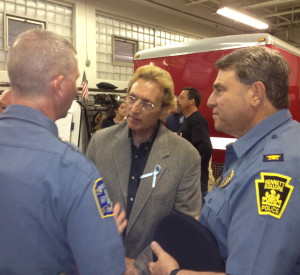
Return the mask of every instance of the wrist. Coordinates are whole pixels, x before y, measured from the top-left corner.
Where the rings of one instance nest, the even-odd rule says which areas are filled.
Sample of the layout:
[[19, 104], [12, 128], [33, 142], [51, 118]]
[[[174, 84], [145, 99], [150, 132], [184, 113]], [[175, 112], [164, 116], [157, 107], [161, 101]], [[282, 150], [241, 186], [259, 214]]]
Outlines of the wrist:
[[173, 270], [172, 270], [169, 275], [176, 275], [180, 270], [181, 269], [177, 268]]

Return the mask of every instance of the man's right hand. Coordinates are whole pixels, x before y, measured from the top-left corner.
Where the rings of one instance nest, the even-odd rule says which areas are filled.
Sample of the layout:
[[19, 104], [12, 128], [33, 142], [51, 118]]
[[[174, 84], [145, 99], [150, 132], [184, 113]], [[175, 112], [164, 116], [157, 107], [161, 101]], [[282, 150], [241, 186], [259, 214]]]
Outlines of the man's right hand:
[[117, 202], [113, 210], [114, 214], [114, 218], [119, 232], [121, 234], [126, 227], [128, 222], [126, 218], [126, 214], [125, 210], [121, 210], [121, 204], [118, 202]]
[[155, 262], [151, 262], [148, 264], [148, 268], [151, 274], [152, 275], [169, 275], [172, 270], [179, 268], [179, 265], [175, 259], [165, 251], [160, 246], [157, 242], [153, 242], [152, 241], [151, 246], [153, 252], [157, 257], [159, 259]]

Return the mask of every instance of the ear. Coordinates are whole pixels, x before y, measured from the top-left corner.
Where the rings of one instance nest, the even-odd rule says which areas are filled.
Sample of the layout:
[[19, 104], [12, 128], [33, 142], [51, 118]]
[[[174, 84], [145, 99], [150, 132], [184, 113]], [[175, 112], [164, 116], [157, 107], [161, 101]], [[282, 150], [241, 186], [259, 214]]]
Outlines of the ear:
[[257, 106], [262, 103], [265, 98], [266, 98], [266, 92], [265, 85], [260, 81], [256, 81], [258, 82], [254, 82], [251, 86], [252, 92], [251, 99], [251, 103], [253, 106]]
[[56, 77], [53, 81], [53, 90], [56, 96], [61, 97], [62, 97], [63, 93], [63, 89], [61, 88], [63, 88], [62, 83], [63, 85], [64, 76], [62, 75], [60, 75]]
[[189, 99], [190, 105], [190, 106], [194, 106], [195, 104], [195, 100], [193, 99]]
[[164, 106], [166, 107], [162, 107], [161, 116], [160, 114], [160, 118], [162, 121], [166, 121], [165, 120], [167, 117], [169, 113], [169, 109], [171, 108]]

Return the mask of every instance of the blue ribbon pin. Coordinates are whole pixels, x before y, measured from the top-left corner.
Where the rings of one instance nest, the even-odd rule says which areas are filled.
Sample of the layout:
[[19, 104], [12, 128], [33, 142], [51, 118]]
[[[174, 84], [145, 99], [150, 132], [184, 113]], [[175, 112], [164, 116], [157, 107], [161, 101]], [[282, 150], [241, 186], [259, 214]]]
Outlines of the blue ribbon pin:
[[153, 176], [152, 184], [152, 188], [154, 188], [156, 184], [156, 179], [157, 173], [158, 175], [161, 169], [161, 166], [160, 165], [156, 165], [154, 168], [154, 171], [153, 172], [142, 175], [140, 178], [141, 179], [148, 177]]

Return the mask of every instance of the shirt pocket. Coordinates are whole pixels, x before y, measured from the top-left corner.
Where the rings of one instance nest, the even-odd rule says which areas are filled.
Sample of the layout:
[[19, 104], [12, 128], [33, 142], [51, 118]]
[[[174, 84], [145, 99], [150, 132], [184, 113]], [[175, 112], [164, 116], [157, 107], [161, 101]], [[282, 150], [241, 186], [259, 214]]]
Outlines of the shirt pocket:
[[214, 189], [214, 190], [207, 194], [207, 195], [205, 198], [205, 205], [208, 210], [208, 212], [212, 212], [214, 215], [218, 216], [219, 214], [225, 206], [226, 197], [226, 193], [224, 190], [217, 188]]

